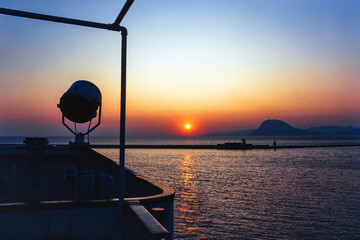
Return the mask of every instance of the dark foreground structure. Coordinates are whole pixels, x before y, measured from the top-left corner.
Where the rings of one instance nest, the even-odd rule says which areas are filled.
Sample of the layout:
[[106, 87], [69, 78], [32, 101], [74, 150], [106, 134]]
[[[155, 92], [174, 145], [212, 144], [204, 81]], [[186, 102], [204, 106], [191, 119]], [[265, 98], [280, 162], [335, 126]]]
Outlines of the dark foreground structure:
[[[119, 165], [91, 149], [90, 144], [84, 141], [85, 137], [100, 124], [102, 99], [100, 90], [93, 84], [85, 80], [80, 80], [74, 83], [60, 99], [58, 106], [62, 113], [62, 124], [75, 135], [75, 142], [68, 145], [49, 145], [47, 139], [39, 138], [28, 138], [24, 140], [24, 144], [6, 145], [0, 145], [0, 239], [136, 239], [164, 240], [173, 238], [173, 210], [174, 190], [151, 179], [137, 174], [125, 168], [126, 59], [127, 41], [127, 29], [120, 24], [134, 0], [127, 0], [113, 23], [107, 24], [2, 8], [0, 8], [0, 14], [8, 15], [119, 32], [121, 33], [121, 91]], [[89, 127], [86, 133], [77, 132], [75, 124], [89, 122]], [[75, 123], [74, 130], [67, 125], [65, 118]], [[98, 123], [90, 129], [91, 120], [98, 117]]]
[[46, 140], [41, 141], [37, 138], [28, 138], [23, 145], [0, 145], [0, 239], [160, 239], [170, 239], [173, 234], [173, 210], [174, 190], [151, 179], [137, 174], [129, 169], [125, 169], [125, 196], [123, 209], [119, 207], [119, 165], [86, 146], [71, 145], [65, 146], [49, 145]]

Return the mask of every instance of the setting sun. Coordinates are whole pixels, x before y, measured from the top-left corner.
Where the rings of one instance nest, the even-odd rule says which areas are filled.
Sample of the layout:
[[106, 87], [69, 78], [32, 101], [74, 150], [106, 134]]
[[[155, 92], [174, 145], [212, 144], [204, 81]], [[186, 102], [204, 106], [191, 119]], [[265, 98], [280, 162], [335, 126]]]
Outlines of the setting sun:
[[186, 130], [190, 130], [191, 128], [191, 124], [185, 124], [185, 128]]

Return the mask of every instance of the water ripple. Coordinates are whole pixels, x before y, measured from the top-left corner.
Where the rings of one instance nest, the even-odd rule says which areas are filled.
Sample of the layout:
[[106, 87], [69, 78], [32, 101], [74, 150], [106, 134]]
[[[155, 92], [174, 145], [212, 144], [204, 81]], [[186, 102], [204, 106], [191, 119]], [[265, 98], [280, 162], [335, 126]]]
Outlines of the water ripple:
[[[175, 238], [180, 239], [360, 239], [360, 148], [289, 149], [270, 151], [265, 150], [251, 151], [182, 150], [127, 150], [127, 160], [126, 165], [136, 171], [152, 177], [176, 189], [175, 208]], [[101, 151], [117, 160], [117, 151], [111, 150]]]

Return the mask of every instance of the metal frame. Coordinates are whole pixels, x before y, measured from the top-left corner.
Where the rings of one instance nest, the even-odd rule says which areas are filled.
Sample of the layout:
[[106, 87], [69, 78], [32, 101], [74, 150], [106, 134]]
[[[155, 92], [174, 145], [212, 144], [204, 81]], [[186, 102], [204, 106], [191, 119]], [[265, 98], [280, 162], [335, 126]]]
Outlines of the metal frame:
[[120, 133], [119, 176], [119, 205], [121, 209], [123, 208], [125, 189], [125, 140], [126, 98], [126, 59], [127, 51], [126, 53], [127, 43], [127, 29], [120, 25], [121, 22], [130, 8], [134, 1], [135, 0], [127, 0], [124, 5], [119, 14], [115, 20], [113, 24], [107, 24], [94, 22], [75, 19], [61, 17], [42, 14], [22, 11], [3, 8], [0, 8], [0, 14], [15, 16], [61, 23], [95, 28], [104, 29], [111, 31], [121, 32], [122, 39], [121, 50], [121, 97], [120, 120]]
[[[62, 115], [62, 122], [65, 127], [72, 133], [73, 133], [75, 136], [79, 134], [83, 135], [87, 135], [100, 125], [101, 121], [102, 104], [100, 104], [99, 111], [98, 120], [97, 124], [90, 129], [88, 129], [85, 133], [77, 132], [72, 129], [66, 124], [65, 119], [66, 118], [63, 113]], [[76, 126], [76, 123], [75, 124]]]

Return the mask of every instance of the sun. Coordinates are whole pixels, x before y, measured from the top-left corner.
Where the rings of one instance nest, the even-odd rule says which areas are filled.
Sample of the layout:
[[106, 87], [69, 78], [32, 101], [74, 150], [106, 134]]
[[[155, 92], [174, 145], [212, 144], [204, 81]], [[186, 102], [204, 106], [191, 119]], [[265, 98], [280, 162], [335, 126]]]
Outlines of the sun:
[[191, 124], [187, 123], [186, 125], [185, 123], [185, 128], [186, 130], [190, 130], [192, 128]]

